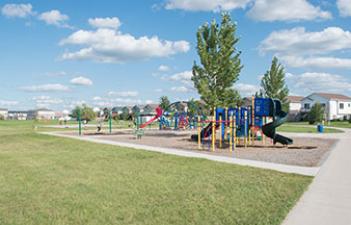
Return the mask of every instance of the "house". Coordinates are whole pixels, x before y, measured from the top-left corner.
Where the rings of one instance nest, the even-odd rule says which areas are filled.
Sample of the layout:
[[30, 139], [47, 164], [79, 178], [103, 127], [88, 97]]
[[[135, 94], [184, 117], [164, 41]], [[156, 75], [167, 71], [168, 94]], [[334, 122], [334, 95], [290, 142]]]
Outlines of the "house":
[[301, 109], [302, 107], [301, 102], [304, 97], [302, 96], [288, 96], [287, 99], [289, 103], [288, 121], [300, 121], [302, 118]]
[[313, 105], [318, 102], [323, 106], [325, 107], [325, 117], [327, 120], [342, 119], [349, 118], [351, 115], [351, 98], [347, 96], [341, 94], [323, 93], [313, 93], [308, 96], [302, 99], [301, 101], [302, 109], [301, 107], [301, 112], [309, 112]]
[[32, 110], [28, 112], [28, 119], [46, 120], [54, 120], [55, 118], [55, 112], [51, 110], [42, 108], [43, 109]]
[[28, 118], [28, 111], [9, 111], [8, 114], [8, 119], [11, 120], [27, 120]]
[[2, 108], [0, 108], [0, 121], [1, 119], [6, 120], [8, 117], [8, 109]]

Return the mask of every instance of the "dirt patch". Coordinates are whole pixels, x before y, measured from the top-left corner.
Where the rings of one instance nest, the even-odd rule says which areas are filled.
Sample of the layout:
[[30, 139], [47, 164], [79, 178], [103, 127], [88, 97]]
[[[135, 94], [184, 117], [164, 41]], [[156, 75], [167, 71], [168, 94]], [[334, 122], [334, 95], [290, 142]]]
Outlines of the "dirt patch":
[[217, 147], [215, 152], [211, 152], [211, 141], [209, 140], [202, 142], [202, 149], [199, 151], [197, 142], [192, 141], [190, 137], [195, 132], [185, 131], [168, 131], [146, 130], [142, 138], [138, 140], [135, 136], [133, 131], [119, 131], [112, 134], [108, 134], [86, 133], [86, 135], [100, 139], [121, 142], [125, 142], [160, 147], [180, 149], [190, 151], [195, 151], [207, 154], [246, 159], [278, 163], [283, 164], [303, 166], [312, 167], [319, 166], [324, 162], [333, 146], [338, 141], [334, 139], [316, 138], [294, 138], [294, 144], [288, 147], [279, 144], [273, 145], [269, 139], [267, 139], [265, 144], [261, 141], [255, 141], [253, 145], [248, 146], [245, 148], [243, 144], [237, 146], [235, 150], [230, 152], [228, 143], [223, 143], [221, 148], [219, 148], [219, 142], [216, 143]]

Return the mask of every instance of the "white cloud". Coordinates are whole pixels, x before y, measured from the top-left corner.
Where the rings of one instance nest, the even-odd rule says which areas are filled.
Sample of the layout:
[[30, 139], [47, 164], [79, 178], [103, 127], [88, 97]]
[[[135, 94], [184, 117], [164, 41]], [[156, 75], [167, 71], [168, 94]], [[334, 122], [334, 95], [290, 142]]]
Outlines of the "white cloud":
[[287, 64], [292, 67], [306, 67], [327, 68], [351, 68], [351, 59], [347, 58], [327, 57], [307, 57], [307, 58], [295, 56], [283, 56], [279, 59], [281, 59]]
[[19, 104], [19, 102], [18, 101], [6, 100], [1, 100], [0, 98], [0, 106], [6, 106], [6, 107], [10, 106], [14, 106]]
[[42, 85], [36, 85], [21, 87], [20, 89], [25, 91], [32, 92], [56, 92], [69, 91], [69, 89], [68, 87], [61, 84], [44, 84]]
[[99, 96], [97, 96], [93, 97], [94, 102], [95, 101], [99, 101], [103, 99]]
[[351, 16], [351, 0], [337, 0], [337, 5], [339, 12], [342, 17], [346, 17]]
[[34, 13], [32, 10], [32, 5], [30, 4], [7, 4], [2, 7], [1, 12], [4, 16], [11, 17], [15, 17], [24, 18], [34, 14]]
[[239, 8], [245, 8], [248, 3], [252, 1], [253, 0], [168, 0], [165, 5], [166, 10], [167, 9], [180, 9], [190, 11], [220, 11], [222, 10], [227, 11]]
[[145, 104], [153, 104], [155, 102], [152, 100], [147, 100], [146, 99]]
[[165, 57], [180, 53], [186, 53], [190, 48], [189, 42], [183, 41], [172, 41], [160, 40], [156, 35], [150, 38], [145, 36], [137, 38], [129, 34], [122, 34], [121, 32], [111, 29], [100, 29], [93, 31], [79, 30], [60, 42], [61, 45], [72, 44], [70, 45], [86, 46], [75, 52], [67, 52], [62, 55], [62, 58], [66, 60], [92, 60], [102, 62], [123, 62], [133, 60], [139, 60], [160, 57]]
[[306, 0], [256, 0], [253, 6], [247, 14], [251, 18], [261, 21], [292, 21], [305, 20], [324, 19], [328, 19], [332, 18], [331, 12], [324, 11], [317, 7], [311, 4]]
[[89, 78], [88, 78], [81, 76], [77, 77], [76, 77], [70, 80], [70, 83], [76, 85], [86, 86], [90, 86], [93, 85], [92, 79], [91, 81]]
[[317, 32], [310, 32], [306, 31], [304, 27], [299, 27], [288, 30], [273, 31], [266, 39], [262, 41], [259, 48], [261, 52], [272, 52], [283, 53], [289, 55], [293, 54], [296, 55], [304, 54], [302, 55], [315, 54], [323, 54], [338, 50], [351, 49], [351, 32], [343, 29], [339, 27], [328, 27], [321, 31]]
[[92, 26], [96, 28], [107, 28], [118, 29], [121, 25], [121, 24], [120, 20], [116, 17], [111, 17], [113, 18], [107, 17], [105, 18], [90, 18], [88, 21], [88, 23]]
[[183, 83], [185, 85], [190, 86], [188, 87], [193, 87], [193, 83], [191, 79], [193, 75], [192, 72], [193, 71], [182, 71], [184, 72], [177, 73], [172, 75], [168, 77], [164, 77], [164, 79], [172, 81], [177, 81]]
[[243, 96], [251, 96], [253, 95], [260, 90], [260, 87], [256, 85], [242, 83], [238, 83], [234, 85], [234, 88]]
[[136, 91], [121, 91], [119, 92], [111, 91], [107, 94], [110, 96], [126, 97], [135, 97], [139, 95], [140, 94]]
[[351, 92], [351, 81], [340, 75], [334, 74], [324, 73], [308, 72], [298, 75], [294, 75], [290, 74], [287, 78], [287, 81], [290, 87], [294, 92], [298, 92], [307, 94], [313, 92], [333, 92], [340, 93], [340, 91], [345, 92]]
[[183, 93], [186, 93], [190, 91], [189, 88], [188, 88], [184, 86], [175, 86], [177, 87], [173, 87], [172, 86], [171, 91]]
[[[311, 32], [306, 31], [304, 27], [298, 27], [296, 28], [271, 32], [269, 36], [260, 43], [259, 49], [261, 53], [271, 52], [280, 57], [290, 66], [299, 67], [310, 66], [310, 67], [350, 68], [350, 58], [339, 58], [330, 56], [330, 54], [351, 49], [351, 32], [338, 27], [328, 27], [321, 31]], [[323, 56], [327, 54], [329, 56]]]
[[43, 21], [47, 24], [50, 25], [54, 25], [59, 27], [72, 28], [65, 22], [69, 20], [69, 17], [66, 15], [57, 10], [52, 10], [40, 14], [38, 17], [38, 19]]
[[49, 96], [37, 96], [32, 98], [36, 103], [36, 106], [40, 108], [47, 108], [51, 106], [51, 105], [55, 105], [62, 104], [64, 101], [61, 99], [57, 98], [53, 98]]
[[161, 72], [166, 72], [170, 71], [170, 68], [168, 66], [164, 65], [160, 65], [158, 68], [158, 71]]
[[46, 76], [53, 77], [67, 76], [66, 75], [68, 74], [64, 71], [59, 71], [57, 72], [50, 72], [46, 73]]

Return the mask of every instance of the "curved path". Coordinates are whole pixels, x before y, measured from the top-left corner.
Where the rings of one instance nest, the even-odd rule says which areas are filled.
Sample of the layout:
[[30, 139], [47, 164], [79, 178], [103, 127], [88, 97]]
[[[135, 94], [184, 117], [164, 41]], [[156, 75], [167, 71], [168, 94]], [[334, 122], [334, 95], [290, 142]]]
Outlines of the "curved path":
[[[288, 215], [282, 225], [351, 225], [351, 129], [343, 129], [346, 133], [330, 134], [324, 134], [323, 137], [330, 138], [338, 138], [339, 140], [335, 147], [315, 178], [309, 188], [304, 194], [298, 203]], [[318, 134], [312, 135], [310, 136], [318, 136]], [[301, 134], [297, 134], [296, 136], [303, 135]]]

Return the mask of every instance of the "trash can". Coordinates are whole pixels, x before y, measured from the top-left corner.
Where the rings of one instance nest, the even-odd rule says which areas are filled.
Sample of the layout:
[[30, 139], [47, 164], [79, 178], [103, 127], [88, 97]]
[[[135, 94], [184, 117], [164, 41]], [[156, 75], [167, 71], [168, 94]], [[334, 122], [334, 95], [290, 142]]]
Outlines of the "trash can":
[[324, 131], [324, 126], [322, 124], [318, 124], [317, 126], [317, 130], [319, 133], [323, 133]]

